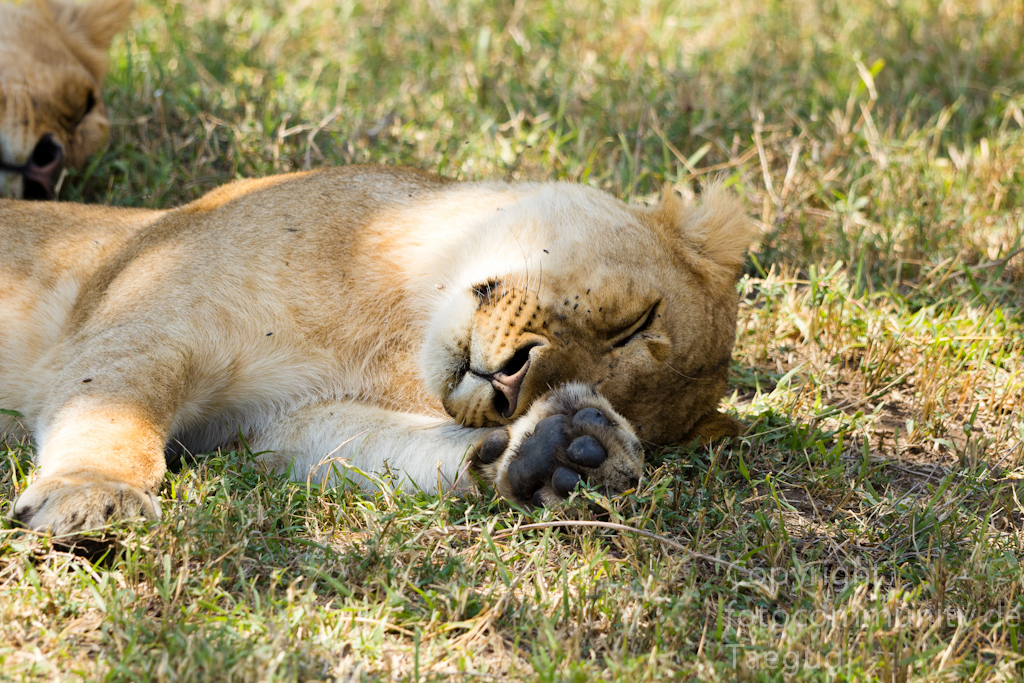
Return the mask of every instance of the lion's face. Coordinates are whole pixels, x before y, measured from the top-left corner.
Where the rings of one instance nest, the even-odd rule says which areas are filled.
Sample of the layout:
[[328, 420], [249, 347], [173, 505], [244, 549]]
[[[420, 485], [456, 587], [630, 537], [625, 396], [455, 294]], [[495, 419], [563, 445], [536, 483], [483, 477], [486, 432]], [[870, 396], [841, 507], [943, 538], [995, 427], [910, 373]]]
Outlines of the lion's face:
[[63, 169], [68, 166], [79, 166], [102, 145], [107, 136], [109, 126], [101, 96], [101, 86], [106, 67], [106, 52], [113, 35], [124, 26], [132, 6], [131, 0], [92, 0], [86, 4], [78, 4], [70, 0], [28, 0], [16, 5], [0, 0], [0, 197], [49, 198], [55, 196]]
[[698, 420], [714, 411], [723, 394], [735, 332], [737, 297], [734, 286], [752, 232], [748, 220], [731, 200], [717, 190], [709, 191], [700, 207], [686, 207], [670, 194], [657, 209], [629, 208], [599, 193], [580, 189], [566, 205], [552, 204], [553, 197], [518, 198], [509, 225], [524, 253], [524, 268], [479, 281], [452, 297], [441, 323], [433, 326], [424, 353], [429, 382], [442, 397], [445, 408], [459, 422], [472, 427], [510, 423], [550, 388], [568, 381], [582, 381], [595, 387], [635, 426], [641, 438], [657, 445], [682, 440]]

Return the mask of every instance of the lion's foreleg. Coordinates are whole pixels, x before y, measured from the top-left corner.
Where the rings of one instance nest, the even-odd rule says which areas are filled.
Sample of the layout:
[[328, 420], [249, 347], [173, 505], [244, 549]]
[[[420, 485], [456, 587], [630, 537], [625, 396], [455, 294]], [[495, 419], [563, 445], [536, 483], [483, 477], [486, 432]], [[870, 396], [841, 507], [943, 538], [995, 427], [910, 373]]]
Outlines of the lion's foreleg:
[[250, 446], [254, 452], [263, 452], [262, 460], [277, 472], [289, 471], [292, 479], [336, 482], [340, 476], [368, 487], [378, 486], [386, 479], [407, 489], [414, 487], [427, 492], [450, 490], [459, 482], [460, 489], [471, 481], [463, 472], [474, 451], [492, 429], [471, 429], [442, 418], [391, 410], [355, 401], [317, 402], [292, 409], [254, 436]]
[[629, 423], [596, 391], [584, 385], [570, 383], [550, 392], [509, 427], [472, 429], [438, 418], [394, 411], [352, 401], [316, 403], [291, 410], [258, 434], [250, 444], [254, 452], [262, 452], [263, 461], [278, 473], [288, 471], [294, 480], [333, 481], [342, 476], [365, 486], [380, 485], [384, 479], [431, 493], [450, 489], [460, 482], [466, 487], [472, 479], [465, 475], [470, 466], [503, 497], [525, 503], [550, 504], [568, 496], [579, 482], [585, 480], [616, 493], [637, 486], [643, 469], [643, 447]]

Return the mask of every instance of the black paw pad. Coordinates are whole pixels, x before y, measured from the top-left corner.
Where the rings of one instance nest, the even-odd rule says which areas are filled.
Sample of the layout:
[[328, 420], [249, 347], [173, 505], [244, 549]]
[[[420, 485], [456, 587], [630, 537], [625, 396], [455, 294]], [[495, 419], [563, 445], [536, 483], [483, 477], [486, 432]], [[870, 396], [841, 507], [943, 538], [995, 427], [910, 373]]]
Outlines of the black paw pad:
[[580, 430], [587, 427], [598, 426], [609, 426], [610, 422], [602, 411], [596, 408], [589, 407], [581, 410], [573, 417], [571, 425], [574, 430]]
[[566, 467], [559, 467], [552, 475], [551, 480], [551, 484], [557, 494], [566, 499], [581, 481], [580, 474]]
[[566, 415], [557, 414], [548, 417], [538, 422], [533, 433], [527, 440], [538, 444], [543, 443], [545, 448], [552, 450], [559, 447], [563, 448], [567, 445], [568, 441], [566, 430]]
[[508, 429], [497, 429], [486, 436], [481, 443], [478, 452], [478, 459], [484, 464], [489, 464], [495, 462], [507, 449], [510, 437]]
[[551, 474], [558, 465], [554, 455], [559, 451], [564, 451], [568, 442], [566, 434], [566, 419], [564, 415], [554, 415], [539, 422], [531, 436], [525, 439], [519, 449], [518, 457], [510, 464], [508, 471], [508, 479], [515, 495], [522, 500], [532, 499], [534, 493], [548, 483]]
[[598, 440], [594, 436], [586, 435], [578, 438], [572, 441], [567, 450], [567, 454], [570, 461], [579, 466], [589, 468], [597, 468], [605, 461], [607, 454], [605, 450]]

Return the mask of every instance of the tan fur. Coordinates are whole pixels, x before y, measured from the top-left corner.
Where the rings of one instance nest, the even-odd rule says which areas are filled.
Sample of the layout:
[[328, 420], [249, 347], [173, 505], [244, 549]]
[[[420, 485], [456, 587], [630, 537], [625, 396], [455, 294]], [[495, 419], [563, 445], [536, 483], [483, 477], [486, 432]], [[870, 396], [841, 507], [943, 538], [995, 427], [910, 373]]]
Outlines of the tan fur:
[[[88, 0], [81, 4], [73, 0], [26, 0], [19, 2], [0, 0], [0, 162], [19, 167], [29, 160], [41, 139], [49, 134], [63, 147], [64, 165], [79, 166], [103, 144], [107, 137], [109, 125], [102, 99], [101, 88], [107, 68], [107, 51], [113, 36], [125, 26], [133, 5], [132, 0]], [[0, 171], [0, 196], [23, 197], [24, 184], [21, 175]]]
[[[153, 494], [164, 475], [164, 444], [200, 451], [228, 444], [240, 433], [270, 466], [300, 479], [387, 477], [428, 490], [450, 488], [493, 430], [508, 424], [508, 449], [482, 472], [508, 497], [507, 469], [539, 420], [593, 406], [609, 417], [610, 425], [580, 429], [600, 440], [609, 455], [605, 465], [583, 473], [617, 491], [636, 484], [643, 446], [697, 437], [702, 423], [715, 435], [731, 432], [729, 418], [716, 418], [733, 343], [737, 301], [734, 284], [752, 228], [734, 199], [711, 187], [700, 206], [685, 206], [670, 195], [659, 208], [629, 207], [594, 189], [568, 184], [455, 183], [416, 171], [383, 167], [349, 167], [231, 184], [177, 211], [155, 212], [0, 200], [0, 406], [24, 414], [0, 428], [28, 432], [37, 442], [38, 472], [15, 506], [15, 515], [31, 526], [69, 533], [105, 516], [160, 515]], [[483, 376], [518, 363], [525, 372], [514, 411]]]

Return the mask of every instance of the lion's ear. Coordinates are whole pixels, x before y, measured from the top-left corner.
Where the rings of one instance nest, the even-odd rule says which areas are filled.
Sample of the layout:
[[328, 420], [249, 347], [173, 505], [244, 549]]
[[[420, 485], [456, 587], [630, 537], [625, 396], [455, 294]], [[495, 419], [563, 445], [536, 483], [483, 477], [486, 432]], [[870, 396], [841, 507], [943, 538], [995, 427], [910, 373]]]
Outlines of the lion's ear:
[[98, 80], [101, 80], [106, 70], [106, 53], [115, 34], [125, 28], [134, 6], [133, 0], [90, 0], [84, 3], [78, 3], [73, 0], [47, 0], [56, 23], [79, 58]]
[[716, 411], [712, 411], [703, 417], [695, 424], [681, 441], [681, 443], [689, 443], [695, 440], [699, 440], [700, 445], [706, 445], [723, 438], [737, 436], [743, 433], [745, 429], [744, 425], [729, 415]]
[[737, 197], [717, 184], [711, 184], [706, 187], [700, 200], [695, 203], [685, 203], [670, 185], [666, 185], [661, 203], [656, 211], [663, 223], [670, 227], [673, 233], [682, 237], [686, 243], [705, 257], [739, 275], [743, 266], [747, 251], [757, 234], [756, 228]]

